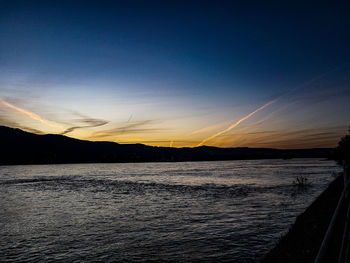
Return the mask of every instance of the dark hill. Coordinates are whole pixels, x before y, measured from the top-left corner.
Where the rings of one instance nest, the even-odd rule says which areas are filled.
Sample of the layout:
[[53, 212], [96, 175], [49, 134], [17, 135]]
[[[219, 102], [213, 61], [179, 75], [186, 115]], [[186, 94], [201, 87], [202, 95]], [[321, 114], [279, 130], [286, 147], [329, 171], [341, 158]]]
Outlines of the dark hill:
[[329, 157], [334, 149], [322, 148], [310, 149], [288, 150], [261, 148], [221, 148], [204, 146], [192, 148], [179, 148], [157, 147], [148, 146], [141, 144], [120, 144], [112, 142], [96, 142], [79, 140], [64, 136], [51, 134], [43, 135], [32, 134], [18, 129], [0, 126], [0, 164], [38, 164], [61, 163], [124, 162], [143, 162], [166, 161], [194, 161], [217, 160], [252, 159], [277, 158], [305, 158], [314, 157], [325, 158]]

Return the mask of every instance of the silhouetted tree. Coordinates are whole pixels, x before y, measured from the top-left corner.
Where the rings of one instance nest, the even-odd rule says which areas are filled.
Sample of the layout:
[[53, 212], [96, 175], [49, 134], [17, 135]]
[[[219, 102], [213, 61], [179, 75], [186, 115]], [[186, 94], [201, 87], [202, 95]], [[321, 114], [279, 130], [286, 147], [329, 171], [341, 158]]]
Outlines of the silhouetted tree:
[[344, 164], [341, 162], [345, 161], [347, 165], [350, 165], [350, 126], [349, 128], [349, 134], [344, 136], [339, 142], [335, 152], [336, 158], [337, 159], [339, 163]]

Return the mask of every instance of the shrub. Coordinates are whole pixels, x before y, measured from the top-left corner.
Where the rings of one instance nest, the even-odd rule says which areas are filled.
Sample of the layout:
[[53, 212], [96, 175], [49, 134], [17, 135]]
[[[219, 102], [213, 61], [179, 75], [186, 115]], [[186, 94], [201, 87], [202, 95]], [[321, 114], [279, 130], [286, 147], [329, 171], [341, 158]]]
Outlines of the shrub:
[[294, 179], [293, 184], [299, 187], [304, 187], [309, 186], [312, 184], [307, 180], [309, 179], [303, 176], [297, 176], [295, 180]]

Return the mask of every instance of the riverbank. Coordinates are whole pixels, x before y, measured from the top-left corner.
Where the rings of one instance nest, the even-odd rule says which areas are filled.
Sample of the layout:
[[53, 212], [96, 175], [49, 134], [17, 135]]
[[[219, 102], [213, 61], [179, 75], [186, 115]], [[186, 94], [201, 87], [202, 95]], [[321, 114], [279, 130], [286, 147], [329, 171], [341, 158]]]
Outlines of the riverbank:
[[318, 251], [326, 232], [334, 211], [335, 210], [339, 199], [343, 189], [343, 180], [342, 176], [338, 176], [327, 188], [303, 213], [297, 217], [296, 221], [286, 234], [282, 237], [274, 248], [262, 258], [261, 263], [284, 262], [282, 263], [296, 262], [300, 263], [305, 262], [313, 262], [317, 255]]

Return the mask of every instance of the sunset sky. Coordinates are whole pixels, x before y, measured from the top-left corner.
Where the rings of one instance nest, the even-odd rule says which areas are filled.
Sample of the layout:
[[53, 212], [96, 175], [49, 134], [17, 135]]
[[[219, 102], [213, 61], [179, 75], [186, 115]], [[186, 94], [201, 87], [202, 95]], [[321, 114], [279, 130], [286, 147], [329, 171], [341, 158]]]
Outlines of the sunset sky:
[[0, 1], [0, 125], [15, 127], [40, 134], [49, 133], [62, 134], [79, 139], [113, 141], [121, 143], [143, 143], [148, 145], [177, 147], [206, 145], [224, 147], [261, 147], [290, 148], [333, 147], [347, 131], [350, 121], [350, 4], [343, 2], [304, 1], [299, 5], [292, 1], [290, 6], [283, 1], [268, 5], [262, 1], [120, 1]]

